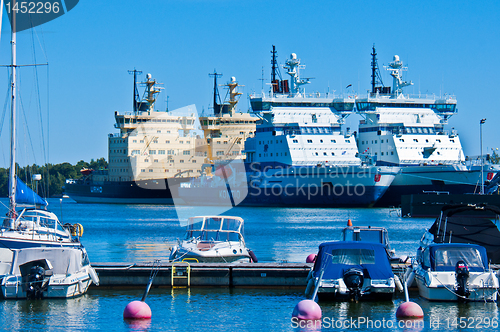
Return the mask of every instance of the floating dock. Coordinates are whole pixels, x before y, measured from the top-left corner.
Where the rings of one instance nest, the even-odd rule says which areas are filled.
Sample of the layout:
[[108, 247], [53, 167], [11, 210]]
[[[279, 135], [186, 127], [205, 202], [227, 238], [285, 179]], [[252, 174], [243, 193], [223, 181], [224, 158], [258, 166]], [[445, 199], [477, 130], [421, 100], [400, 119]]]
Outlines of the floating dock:
[[[309, 263], [188, 263], [175, 262], [177, 263], [161, 263], [158, 267], [150, 263], [135, 264], [97, 263], [92, 264], [98, 274], [100, 281], [100, 287], [144, 287], [148, 282], [153, 270], [159, 268], [153, 283], [153, 287], [167, 287], [188, 286], [197, 287], [248, 287], [263, 288], [268, 287], [277, 288], [302, 288], [306, 287], [307, 276], [313, 264]], [[403, 264], [393, 264], [393, 270], [395, 274], [404, 273], [407, 265]]]

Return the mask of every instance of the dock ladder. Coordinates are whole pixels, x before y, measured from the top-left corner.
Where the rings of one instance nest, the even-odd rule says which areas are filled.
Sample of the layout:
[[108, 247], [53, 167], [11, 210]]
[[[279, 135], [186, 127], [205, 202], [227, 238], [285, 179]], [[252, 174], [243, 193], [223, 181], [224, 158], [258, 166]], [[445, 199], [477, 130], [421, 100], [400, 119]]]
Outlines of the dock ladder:
[[[172, 262], [171, 271], [171, 284], [172, 288], [183, 288], [190, 287], [190, 276], [191, 268], [189, 262], [186, 261], [189, 260], [193, 260], [197, 262], [199, 261], [196, 259], [191, 258], [187, 258], [180, 262]], [[187, 279], [187, 286], [175, 286], [174, 282], [175, 280], [176, 279]], [[184, 265], [175, 267], [176, 263], [177, 265], [182, 264]]]

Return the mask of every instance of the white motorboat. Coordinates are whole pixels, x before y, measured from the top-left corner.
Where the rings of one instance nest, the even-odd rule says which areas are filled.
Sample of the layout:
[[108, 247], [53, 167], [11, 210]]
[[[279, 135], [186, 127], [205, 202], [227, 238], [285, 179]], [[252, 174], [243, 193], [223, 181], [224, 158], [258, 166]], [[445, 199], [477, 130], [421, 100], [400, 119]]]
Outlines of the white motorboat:
[[319, 246], [319, 251], [313, 268], [309, 274], [305, 294], [315, 299], [317, 293], [319, 300], [326, 299], [348, 299], [357, 301], [361, 299], [373, 299], [378, 300], [391, 299], [395, 290], [396, 281], [383, 244], [358, 241], [335, 241], [323, 243]]
[[85, 249], [58, 247], [45, 248], [39, 247], [19, 249], [1, 249], [0, 254], [0, 272], [3, 276], [0, 281], [0, 287], [2, 295], [5, 299], [38, 298], [69, 298], [79, 296], [85, 293], [92, 282], [98, 284], [99, 280], [95, 271], [90, 265]]
[[185, 239], [172, 248], [170, 256], [170, 261], [179, 261], [187, 259], [194, 259], [200, 262], [230, 262], [241, 261], [258, 262], [253, 252], [246, 247], [244, 237], [244, 223], [243, 219], [239, 217], [223, 216], [201, 216], [189, 218], [187, 228]]
[[417, 264], [413, 267], [413, 271], [420, 296], [428, 300], [439, 301], [496, 301], [499, 284], [497, 276], [488, 266], [488, 259], [485, 247], [474, 244], [448, 243], [437, 244], [432, 243], [417, 252]]

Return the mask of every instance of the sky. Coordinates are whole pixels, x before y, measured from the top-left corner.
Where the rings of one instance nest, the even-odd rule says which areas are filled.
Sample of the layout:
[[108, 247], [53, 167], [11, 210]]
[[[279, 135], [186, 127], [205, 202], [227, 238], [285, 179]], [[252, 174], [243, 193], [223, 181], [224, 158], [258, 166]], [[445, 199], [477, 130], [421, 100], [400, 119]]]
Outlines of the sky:
[[[454, 128], [458, 131], [466, 155], [479, 155], [480, 119], [488, 119], [483, 126], [483, 149], [484, 153], [500, 146], [500, 136], [497, 132], [500, 119], [497, 101], [500, 72], [500, 26], [499, 22], [500, 2], [492, 0], [474, 2], [457, 0], [422, 1], [314, 0], [307, 1], [253, 0], [82, 0], [69, 12], [36, 28], [19, 32], [17, 38], [18, 64], [49, 63], [34, 70], [32, 66], [20, 68], [20, 87], [23, 105], [19, 120], [37, 129], [37, 123], [43, 122], [43, 135], [36, 129], [20, 133], [20, 164], [45, 163], [44, 157], [25, 157], [45, 151], [50, 163], [87, 161], [107, 156], [107, 135], [118, 131], [114, 127], [114, 112], [131, 112], [133, 77], [127, 71], [137, 69], [150, 74], [165, 87], [159, 97], [156, 108], [163, 110], [167, 105], [170, 110], [194, 104], [199, 112], [208, 111], [211, 105], [213, 82], [208, 74], [216, 70], [223, 75], [219, 83], [228, 82], [233, 75], [244, 87], [238, 110], [245, 112], [249, 109], [248, 94], [268, 89], [272, 44], [277, 47], [279, 64], [283, 64], [293, 51], [306, 67], [301, 73], [303, 77], [313, 77], [312, 83], [306, 86], [306, 92], [331, 92], [362, 96], [370, 89], [370, 75], [371, 47], [375, 44], [385, 85], [391, 85], [391, 78], [383, 69], [396, 53], [408, 68], [403, 77], [415, 84], [405, 89], [406, 93], [452, 94], [457, 98], [458, 112], [449, 120], [448, 129]], [[5, 111], [9, 83], [8, 68], [0, 68], [0, 111], [1, 139], [0, 167], [8, 166], [8, 115]], [[0, 43], [0, 64], [10, 64], [10, 27], [4, 14]], [[357, 131], [360, 116], [352, 114], [345, 125]], [[34, 88], [37, 81], [40, 88], [39, 95]]]

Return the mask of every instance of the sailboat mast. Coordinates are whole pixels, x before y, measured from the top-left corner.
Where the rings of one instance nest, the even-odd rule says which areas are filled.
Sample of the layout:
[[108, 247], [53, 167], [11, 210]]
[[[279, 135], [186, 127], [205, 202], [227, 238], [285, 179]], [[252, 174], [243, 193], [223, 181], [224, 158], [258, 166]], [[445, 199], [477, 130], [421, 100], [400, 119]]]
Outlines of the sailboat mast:
[[[17, 67], [16, 59], [16, 15], [15, 11], [12, 11], [12, 23], [11, 46], [11, 66], [12, 70], [11, 81], [11, 121], [10, 125], [11, 137], [11, 159], [9, 179], [10, 179], [9, 193], [10, 203], [10, 217], [15, 219], [16, 200], [15, 196], [16, 192], [16, 121], [16, 65]], [[15, 0], [13, 2], [13, 6], [15, 6], [16, 2]]]

